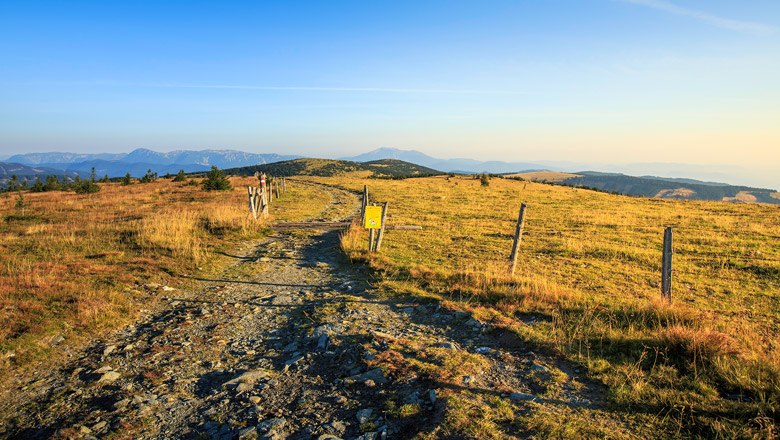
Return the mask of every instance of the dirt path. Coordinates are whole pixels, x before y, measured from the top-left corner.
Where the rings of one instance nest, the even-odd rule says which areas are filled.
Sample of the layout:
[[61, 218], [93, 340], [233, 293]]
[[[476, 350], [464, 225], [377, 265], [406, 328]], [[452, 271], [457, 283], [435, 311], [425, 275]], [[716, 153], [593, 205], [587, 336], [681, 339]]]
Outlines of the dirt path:
[[[445, 389], [455, 388], [500, 396], [520, 406], [532, 401], [571, 407], [601, 407], [603, 390], [578, 378], [579, 372], [545, 356], [538, 355], [461, 312], [446, 310], [437, 304], [382, 297], [369, 287], [365, 271], [344, 261], [338, 248], [338, 232], [281, 232], [236, 254], [236, 263], [216, 279], [203, 279], [199, 290], [168, 292], [166, 306], [105, 340], [95, 342], [71, 362], [49, 375], [21, 388], [13, 405], [5, 405], [0, 418], [0, 436], [11, 438], [287, 438], [352, 439], [408, 438], [421, 431], [434, 432], [441, 424], [448, 407], [441, 397]], [[406, 371], [409, 362], [391, 362], [400, 344], [437, 353], [449, 353], [484, 367], [474, 374], [443, 381], [422, 372]], [[344, 193], [334, 194], [334, 204], [352, 203]]]

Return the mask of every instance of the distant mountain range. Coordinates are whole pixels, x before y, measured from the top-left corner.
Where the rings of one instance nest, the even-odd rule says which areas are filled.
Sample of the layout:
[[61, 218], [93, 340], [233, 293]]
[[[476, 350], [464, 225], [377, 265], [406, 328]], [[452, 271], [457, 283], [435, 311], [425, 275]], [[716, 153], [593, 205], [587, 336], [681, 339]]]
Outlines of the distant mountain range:
[[[212, 166], [223, 168], [229, 168], [283, 161], [299, 157], [289, 155], [248, 153], [234, 150], [183, 150], [164, 153], [143, 148], [139, 148], [129, 153], [116, 154], [112, 153], [82, 154], [53, 152], [49, 153], [32, 153], [13, 155], [6, 159], [5, 168], [16, 168], [18, 177], [45, 174], [68, 174], [88, 176], [93, 168], [98, 176], [120, 177], [129, 172], [132, 176], [141, 176], [149, 169], [160, 174], [175, 173], [181, 170], [188, 172], [199, 172], [208, 170]], [[44, 173], [38, 173], [32, 169], [44, 171]]]
[[[214, 166], [239, 174], [251, 174], [258, 169], [276, 175], [310, 174], [323, 175], [353, 171], [370, 171], [374, 177], [396, 177], [437, 174], [441, 172], [470, 173], [485, 173], [526, 176], [531, 180], [542, 180], [569, 185], [587, 187], [636, 196], [700, 200], [720, 200], [738, 202], [780, 203], [780, 193], [770, 189], [731, 185], [710, 180], [727, 180], [728, 175], [703, 166], [678, 164], [627, 164], [619, 173], [586, 171], [573, 174], [562, 172], [585, 168], [581, 164], [561, 162], [522, 162], [482, 161], [464, 158], [442, 159], [432, 157], [418, 151], [382, 148], [340, 160], [322, 159], [293, 160], [300, 156], [249, 153], [232, 150], [183, 150], [164, 153], [142, 148], [127, 153], [119, 154], [33, 153], [13, 155], [0, 164], [0, 188], [14, 175], [27, 182], [46, 175], [87, 177], [94, 166], [97, 176], [121, 177], [128, 173], [137, 177], [143, 175], [149, 169], [160, 174], [173, 174], [181, 170], [188, 172], [203, 172]], [[667, 176], [645, 175], [638, 177], [622, 174], [643, 172]], [[611, 171], [617, 166], [603, 165], [596, 169]], [[691, 179], [705, 175], [708, 181]], [[691, 170], [689, 175], [682, 174], [686, 170]]]

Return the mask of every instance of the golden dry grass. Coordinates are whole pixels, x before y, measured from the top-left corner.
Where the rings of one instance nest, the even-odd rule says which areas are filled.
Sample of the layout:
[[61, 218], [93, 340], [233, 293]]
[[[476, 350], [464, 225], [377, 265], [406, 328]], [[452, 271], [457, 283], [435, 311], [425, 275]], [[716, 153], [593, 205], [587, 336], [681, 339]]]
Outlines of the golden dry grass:
[[529, 172], [506, 175], [506, 177], [513, 178], [521, 178], [527, 180], [538, 182], [542, 181], [551, 182], [560, 182], [567, 179], [575, 177], [580, 177], [580, 175], [571, 173], [548, 171], [532, 171], [534, 172]]
[[[660, 200], [617, 196], [587, 190], [494, 178], [486, 189], [476, 179], [436, 177], [391, 182], [344, 177], [311, 179], [358, 191], [367, 183], [372, 200], [390, 202], [390, 223], [423, 225], [424, 231], [390, 231], [385, 238], [383, 255], [366, 256], [365, 231], [355, 230], [344, 236], [341, 243], [353, 258], [368, 258], [388, 291], [443, 299], [549, 350], [567, 355], [609, 386], [613, 402], [630, 408], [651, 407], [668, 416], [654, 421], [665, 428], [703, 436], [766, 436], [769, 432], [760, 417], [776, 418], [780, 387], [780, 208], [770, 205]], [[675, 227], [674, 303], [670, 305], [660, 301], [660, 254], [664, 226]], [[507, 263], [518, 206], [522, 200], [529, 204], [517, 275], [508, 276]], [[528, 315], [544, 317], [531, 325], [523, 319]]]
[[[205, 192], [198, 186], [161, 179], [153, 183], [124, 186], [114, 183], [102, 184], [99, 194], [82, 195], [66, 192], [24, 193], [25, 208], [16, 208], [17, 195], [0, 195], [0, 353], [0, 378], [44, 356], [52, 356], [52, 336], [64, 335], [67, 343], [76, 344], [105, 329], [116, 327], [134, 319], [139, 309], [153, 304], [157, 295], [143, 288], [144, 284], [154, 282], [176, 286], [186, 286], [188, 281], [180, 275], [202, 270], [217, 270], [224, 261], [214, 251], [232, 246], [239, 241], [258, 237], [264, 232], [264, 224], [249, 217], [245, 184], [258, 184], [255, 178], [232, 178], [233, 190], [226, 192]], [[313, 186], [289, 183], [287, 195], [272, 205], [272, 219], [297, 220], [318, 213], [331, 201], [328, 192]]]

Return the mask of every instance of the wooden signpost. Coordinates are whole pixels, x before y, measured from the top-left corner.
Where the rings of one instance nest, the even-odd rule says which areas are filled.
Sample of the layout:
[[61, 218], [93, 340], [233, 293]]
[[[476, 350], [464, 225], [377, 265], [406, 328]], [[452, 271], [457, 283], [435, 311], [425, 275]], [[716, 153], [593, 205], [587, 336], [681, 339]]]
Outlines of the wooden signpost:
[[378, 229], [381, 227], [382, 217], [382, 207], [378, 206], [366, 206], [365, 210], [364, 221], [364, 228], [371, 229]]
[[382, 224], [382, 207], [369, 205], [364, 208], [364, 218], [363, 227], [369, 230], [368, 249], [369, 253], [375, 251], [375, 244], [376, 230], [381, 228]]

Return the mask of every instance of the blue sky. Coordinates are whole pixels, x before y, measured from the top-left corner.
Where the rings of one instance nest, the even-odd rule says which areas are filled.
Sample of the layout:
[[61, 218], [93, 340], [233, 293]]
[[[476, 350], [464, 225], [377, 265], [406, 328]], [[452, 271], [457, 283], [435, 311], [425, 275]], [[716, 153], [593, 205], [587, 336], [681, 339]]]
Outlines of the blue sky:
[[140, 146], [163, 150], [215, 147], [322, 156], [349, 155], [382, 146], [417, 149], [439, 157], [465, 156], [485, 159], [583, 161], [604, 163], [669, 162], [732, 164], [770, 173], [780, 173], [780, 3], [776, 1], [670, 0], [520, 0], [512, 1], [327, 1], [295, 2], [99, 1], [5, 1], [0, 10], [0, 154], [33, 151], [127, 151]]

